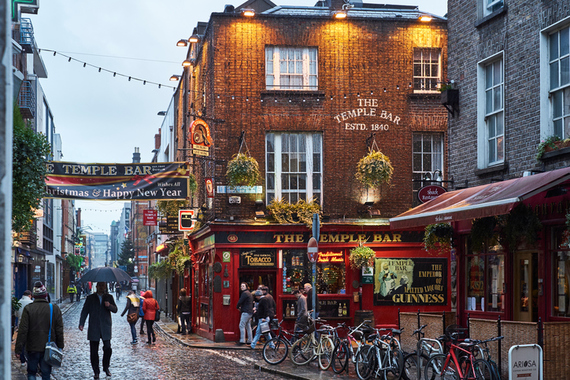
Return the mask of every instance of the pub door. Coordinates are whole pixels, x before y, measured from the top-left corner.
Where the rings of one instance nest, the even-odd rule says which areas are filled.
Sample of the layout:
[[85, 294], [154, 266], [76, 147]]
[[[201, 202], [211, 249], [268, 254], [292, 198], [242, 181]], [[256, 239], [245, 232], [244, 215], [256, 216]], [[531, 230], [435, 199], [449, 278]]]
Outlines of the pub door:
[[529, 251], [522, 251], [515, 254], [514, 271], [514, 321], [538, 322], [538, 253]]
[[252, 293], [257, 289], [259, 285], [264, 285], [269, 288], [269, 292], [275, 299], [276, 279], [276, 270], [240, 270], [239, 275], [239, 282], [240, 284], [244, 282], [248, 284], [249, 288]]

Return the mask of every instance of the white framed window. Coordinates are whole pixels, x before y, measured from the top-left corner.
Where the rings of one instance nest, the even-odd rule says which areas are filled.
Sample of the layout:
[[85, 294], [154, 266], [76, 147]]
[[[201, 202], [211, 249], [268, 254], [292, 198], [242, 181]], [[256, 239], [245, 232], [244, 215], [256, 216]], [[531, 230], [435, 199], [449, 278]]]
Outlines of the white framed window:
[[441, 62], [441, 49], [437, 48], [414, 48], [413, 57], [413, 80], [414, 92], [437, 92], [442, 81]]
[[483, 3], [483, 16], [486, 16], [503, 7], [503, 0], [481, 0]]
[[322, 206], [322, 134], [318, 133], [267, 133], [266, 138], [266, 200], [268, 204], [273, 198], [282, 199], [294, 204], [300, 199], [310, 201], [313, 197]]
[[[444, 146], [444, 133], [423, 133], [413, 133], [412, 154], [412, 163], [413, 193], [416, 194], [421, 187], [433, 184], [441, 184], [437, 182], [444, 180], [443, 166], [444, 162], [443, 150]], [[414, 205], [420, 204], [415, 195], [413, 198]]]
[[483, 168], [504, 162], [505, 150], [504, 103], [504, 65], [503, 54], [502, 52], [478, 63], [478, 168]]
[[570, 28], [568, 26], [549, 34], [549, 51], [548, 55], [549, 77], [549, 96], [551, 100], [551, 108], [552, 134], [564, 139], [570, 136]]
[[318, 90], [318, 59], [317, 48], [307, 47], [291, 47], [269, 46], [265, 48], [266, 80], [266, 90]]

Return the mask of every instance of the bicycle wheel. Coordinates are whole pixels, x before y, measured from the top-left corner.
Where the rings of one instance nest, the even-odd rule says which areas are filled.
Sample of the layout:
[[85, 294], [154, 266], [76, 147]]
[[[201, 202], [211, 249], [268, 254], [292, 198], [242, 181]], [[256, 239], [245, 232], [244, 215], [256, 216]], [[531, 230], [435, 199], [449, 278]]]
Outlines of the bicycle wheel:
[[263, 357], [266, 362], [270, 364], [275, 365], [280, 363], [284, 361], [288, 354], [288, 344], [283, 340], [279, 336], [271, 339], [266, 342], [263, 348]]
[[496, 362], [492, 360], [489, 360], [487, 361], [491, 368], [493, 379], [494, 380], [501, 380], [500, 372], [498, 366]]
[[292, 345], [290, 354], [290, 358], [293, 363], [297, 365], [304, 365], [308, 363], [313, 359], [314, 355], [313, 345], [311, 335], [307, 334], [302, 338], [298, 340]]
[[391, 353], [391, 362], [389, 363], [389, 367], [388, 372], [392, 373], [394, 377], [394, 378], [398, 379], [400, 378], [400, 374], [402, 371], [403, 366], [404, 362], [402, 351], [398, 349], [393, 349]]
[[333, 370], [333, 372], [337, 374], [342, 373], [346, 369], [348, 373], [348, 362], [350, 354], [350, 349], [349, 351], [348, 345], [344, 340], [334, 348], [332, 356], [332, 362], [331, 366]]
[[436, 354], [429, 359], [423, 369], [424, 375], [425, 380], [443, 379], [448, 380], [455, 380], [459, 379], [458, 373], [455, 369], [451, 364], [451, 361], [444, 367], [447, 358], [447, 354]]
[[491, 367], [487, 361], [483, 359], [477, 359], [473, 364], [473, 368], [469, 364], [466, 373], [467, 374], [466, 378], [474, 380], [491, 380], [493, 379]]
[[372, 346], [365, 345], [360, 348], [361, 349], [357, 352], [356, 357], [355, 366], [357, 375], [360, 380], [364, 380], [368, 379], [372, 371], [370, 367], [374, 363], [370, 363], [369, 353], [375, 351]]
[[[418, 373], [419, 371], [420, 373], [425, 366], [430, 357], [425, 354], [420, 355], [419, 368], [417, 359], [418, 361], [417, 353], [414, 352], [409, 354], [404, 357], [402, 369], [402, 379], [407, 380], [419, 380]], [[434, 380], [433, 378], [429, 380]]]
[[330, 337], [326, 335], [322, 335], [321, 337], [319, 353], [319, 366], [321, 370], [326, 371], [331, 366], [332, 358], [332, 354], [334, 349], [334, 345], [333, 341]]

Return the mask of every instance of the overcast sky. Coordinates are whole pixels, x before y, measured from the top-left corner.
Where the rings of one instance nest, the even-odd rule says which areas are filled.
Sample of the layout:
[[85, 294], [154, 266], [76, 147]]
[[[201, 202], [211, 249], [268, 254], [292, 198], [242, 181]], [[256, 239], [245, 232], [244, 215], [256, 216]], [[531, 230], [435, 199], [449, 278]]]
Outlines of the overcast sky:
[[[189, 37], [198, 21], [208, 22], [211, 12], [222, 12], [226, 4], [239, 5], [246, 1], [218, 0], [80, 0], [41, 0], [38, 15], [22, 15], [32, 19], [36, 42], [39, 48], [57, 51], [56, 55], [45, 50], [41, 53], [49, 78], [40, 80], [53, 114], [57, 133], [62, 136], [64, 161], [87, 163], [131, 163], [134, 148], [139, 146], [142, 162], [150, 162], [154, 146], [154, 139], [162, 120], [156, 113], [167, 109], [174, 90], [163, 86], [175, 86], [177, 82], [169, 82], [169, 76], [182, 73], [181, 64], [186, 55], [186, 48], [176, 47], [178, 39]], [[75, 204], [83, 210], [83, 225], [89, 225], [97, 232], [108, 232], [111, 221], [119, 219], [123, 202], [82, 201]], [[381, 3], [419, 5], [420, 10], [441, 16], [447, 13], [447, 0], [393, 1], [364, 0], [368, 3]], [[279, 5], [314, 5], [317, 0], [272, 0]], [[157, 85], [142, 82], [105, 72], [105, 69], [134, 78], [162, 84], [161, 90]], [[62, 55], [73, 57], [72, 62]], [[75, 59], [87, 63], [86, 67]]]

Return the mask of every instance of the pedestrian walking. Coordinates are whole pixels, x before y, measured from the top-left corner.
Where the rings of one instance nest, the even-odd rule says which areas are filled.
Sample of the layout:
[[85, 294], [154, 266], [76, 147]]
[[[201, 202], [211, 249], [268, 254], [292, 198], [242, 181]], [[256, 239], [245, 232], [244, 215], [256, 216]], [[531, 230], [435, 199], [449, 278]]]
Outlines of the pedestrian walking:
[[127, 303], [121, 315], [122, 317], [127, 312], [127, 322], [129, 323], [131, 330], [132, 340], [131, 344], [135, 344], [138, 343], [136, 332], [136, 324], [138, 320], [138, 317], [140, 305], [140, 299], [135, 295], [134, 291], [129, 291], [126, 297], [127, 299]]
[[268, 315], [272, 320], [275, 317], [276, 313], [276, 304], [273, 297], [272, 296], [269, 292], [269, 288], [267, 286], [263, 286], [261, 290], [262, 290], [263, 296], [268, 299], [269, 310]]
[[153, 298], [153, 294], [151, 290], [147, 290], [144, 294], [143, 308], [144, 314], [144, 318], [146, 323], [147, 329], [147, 344], [151, 345], [151, 336], [153, 345], [156, 341], [156, 338], [154, 330], [153, 325], [155, 321], [156, 311], [159, 310], [159, 305], [157, 301]]
[[116, 299], [119, 301], [122, 294], [122, 288], [120, 283], [118, 283], [115, 285]]
[[107, 286], [105, 282], [97, 282], [95, 293], [87, 297], [82, 310], [79, 323], [79, 330], [83, 331], [84, 325], [88, 315], [89, 317], [88, 335], [87, 337], [90, 342], [90, 358], [92, 367], [94, 374], [94, 379], [99, 379], [100, 370], [99, 367], [99, 341], [103, 340], [103, 370], [107, 376], [112, 376], [109, 369], [112, 352], [111, 344], [112, 328], [112, 323], [111, 312], [116, 313], [118, 310], [113, 297], [107, 290]]
[[82, 291], [82, 287], [80, 286], [76, 286], [77, 291], [76, 296], [76, 301], [79, 302], [81, 298]]
[[311, 284], [309, 283], [305, 283], [304, 286], [304, 293], [306, 298], [307, 304], [307, 310], [311, 310], [310, 315], [314, 320], [318, 317], [319, 307], [319, 302], [318, 297], [315, 292], [315, 308], [313, 311], [313, 289]]
[[295, 322], [294, 331], [296, 332], [300, 331], [302, 332], [306, 330], [308, 326], [308, 317], [306, 297], [298, 290], [294, 290], [292, 295], [295, 295], [297, 299], [296, 312], [297, 317]]
[[[263, 322], [270, 322], [271, 317], [270, 316], [271, 311], [271, 307], [269, 298], [265, 297], [260, 289], [255, 291], [255, 296], [259, 298], [259, 302], [256, 309], [255, 313], [258, 319], [258, 324], [255, 336], [252, 341], [250, 348], [254, 349], [261, 336], [262, 332], [262, 328], [261, 326]], [[268, 332], [263, 334], [268, 342], [271, 338], [271, 333]]]
[[144, 331], [144, 327], [145, 323], [143, 306], [144, 300], [144, 296], [145, 290], [141, 290], [139, 300], [140, 298], [140, 302], [139, 315], [141, 323], [140, 324], [140, 330], [139, 335], [145, 335]]
[[[16, 312], [17, 322], [18, 326], [19, 326], [23, 312], [24, 308], [29, 304], [33, 303], [32, 296], [32, 292], [29, 290], [25, 290], [20, 300], [19, 299], [20, 307]], [[20, 361], [22, 366], [26, 365], [25, 349], [22, 349], [20, 357]]]
[[237, 345], [251, 344], [252, 340], [252, 335], [251, 320], [253, 313], [253, 297], [246, 282], [243, 283], [241, 283], [240, 288], [242, 292], [238, 301], [237, 307], [241, 312], [239, 327], [240, 331], [240, 339]]
[[50, 311], [50, 305], [47, 299], [48, 294], [44, 285], [39, 281], [34, 284], [33, 293], [34, 301], [26, 306], [23, 310], [15, 347], [15, 355], [21, 359], [22, 351], [26, 349], [28, 364], [27, 371], [29, 380], [35, 380], [39, 364], [42, 376], [42, 380], [50, 380], [52, 367], [44, 360], [45, 347], [49, 337], [50, 331], [50, 313], [52, 314], [51, 333], [55, 342], [59, 348], [64, 349], [64, 332], [62, 315], [61, 311], [57, 305], [51, 305], [53, 312]]
[[177, 308], [179, 315], [181, 326], [181, 334], [184, 335], [191, 333], [191, 323], [190, 325], [191, 317], [191, 313], [192, 307], [191, 298], [187, 294], [186, 289], [182, 288], [180, 291], [180, 296], [178, 302]]
[[72, 282], [68, 285], [67, 292], [70, 298], [70, 303], [73, 303], [74, 298], [76, 293], [77, 293], [77, 289], [74, 283]]

